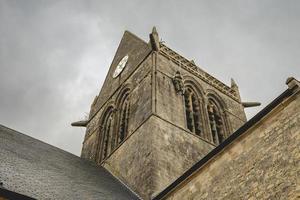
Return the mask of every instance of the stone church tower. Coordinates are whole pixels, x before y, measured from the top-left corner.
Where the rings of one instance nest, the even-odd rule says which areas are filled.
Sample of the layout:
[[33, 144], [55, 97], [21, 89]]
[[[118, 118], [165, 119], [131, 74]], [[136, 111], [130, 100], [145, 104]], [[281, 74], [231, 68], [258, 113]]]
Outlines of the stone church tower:
[[149, 199], [162, 190], [182, 174], [195, 163], [228, 137], [234, 131], [247, 121], [243, 108], [251, 105], [241, 102], [238, 87], [233, 80], [230, 87], [196, 66], [194, 62], [186, 59], [159, 41], [159, 35], [154, 27], [147, 43], [126, 30], [115, 55], [100, 93], [92, 104], [88, 121], [83, 121], [72, 124], [79, 126], [86, 126], [86, 133], [81, 156], [103, 166], [127, 185], [144, 199]]

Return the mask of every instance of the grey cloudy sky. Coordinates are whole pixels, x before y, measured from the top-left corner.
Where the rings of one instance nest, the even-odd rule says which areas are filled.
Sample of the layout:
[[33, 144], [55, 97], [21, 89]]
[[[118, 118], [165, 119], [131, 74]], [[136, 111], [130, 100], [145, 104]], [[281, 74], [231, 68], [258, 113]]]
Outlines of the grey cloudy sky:
[[247, 114], [249, 118], [286, 89], [285, 81], [290, 75], [300, 79], [300, 0], [246, 0], [168, 1], [143, 1], [139, 0], [117, 1], [108, 1], [72, 0], [66, 1], [0, 0], [0, 123], [73, 153], [79, 155], [84, 134], [84, 128], [74, 128], [70, 126], [71, 122], [81, 119], [88, 114], [91, 102], [100, 89], [124, 30], [129, 30], [144, 39], [148, 41], [148, 35], [153, 25], [157, 26], [161, 38], [168, 46], [189, 59], [193, 59], [205, 70], [224, 82], [228, 85], [232, 76], [240, 87], [242, 99], [246, 101], [253, 100], [262, 102], [263, 106], [259, 108], [248, 109]]

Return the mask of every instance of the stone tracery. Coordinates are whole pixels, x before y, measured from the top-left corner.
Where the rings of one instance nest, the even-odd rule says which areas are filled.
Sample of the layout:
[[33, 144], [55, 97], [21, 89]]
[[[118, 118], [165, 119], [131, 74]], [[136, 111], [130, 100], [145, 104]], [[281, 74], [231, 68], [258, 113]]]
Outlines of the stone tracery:
[[97, 142], [96, 152], [98, 152], [96, 156], [96, 160], [100, 162], [105, 159], [106, 159], [109, 154], [120, 144], [124, 141], [128, 134], [129, 121], [130, 109], [130, 90], [127, 88], [120, 92], [119, 98], [117, 99], [116, 109], [113, 103], [111, 106], [110, 104], [102, 116], [100, 122], [99, 135], [98, 144]]
[[222, 109], [214, 99], [210, 98], [208, 99], [207, 112], [208, 112], [210, 129], [212, 136], [212, 142], [216, 144], [219, 144], [223, 142], [226, 138], [226, 131], [225, 120], [224, 118]]
[[189, 80], [183, 80], [182, 76], [177, 71], [172, 81], [174, 82], [175, 89], [178, 94], [178, 86], [181, 80], [184, 83], [183, 88], [180, 90], [185, 92], [183, 94], [185, 111], [186, 121], [186, 126], [188, 130], [205, 139], [208, 140], [217, 145], [224, 141], [226, 138], [227, 129], [226, 122], [226, 118], [224, 110], [224, 106], [220, 98], [216, 95], [208, 93], [207, 95], [203, 95], [202, 90], [193, 81]]
[[101, 141], [101, 154], [99, 159], [102, 160], [106, 158], [114, 148], [113, 141], [114, 140], [113, 137], [114, 128], [115, 116], [114, 109], [111, 105], [106, 111], [103, 116], [100, 129]]
[[121, 103], [119, 109], [120, 113], [119, 114], [119, 131], [117, 139], [118, 142], [116, 143], [120, 144], [126, 137], [128, 133], [129, 118], [130, 110], [129, 92], [130, 91], [126, 91], [126, 93], [122, 95]]
[[189, 88], [186, 88], [184, 95], [185, 104], [186, 116], [187, 128], [192, 132], [200, 136], [202, 132], [202, 127], [200, 107], [200, 103], [198, 98], [192, 88], [188, 87]]

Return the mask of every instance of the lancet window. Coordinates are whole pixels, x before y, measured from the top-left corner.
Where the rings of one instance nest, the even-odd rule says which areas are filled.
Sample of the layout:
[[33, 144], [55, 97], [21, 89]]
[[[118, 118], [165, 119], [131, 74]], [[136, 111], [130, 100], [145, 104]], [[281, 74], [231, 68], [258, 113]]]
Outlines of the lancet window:
[[193, 89], [189, 87], [188, 86], [185, 90], [184, 94], [185, 108], [186, 114], [186, 118], [187, 128], [192, 132], [200, 136], [202, 133], [202, 128], [201, 111], [199, 99], [197, 95]]
[[129, 92], [127, 92], [122, 96], [121, 100], [120, 109], [119, 107], [120, 112], [119, 119], [119, 131], [117, 140], [119, 144], [127, 137], [128, 131], [129, 118], [130, 110]]
[[114, 111], [113, 107], [109, 107], [105, 113], [103, 118], [102, 120], [101, 127], [100, 132], [101, 130], [102, 139], [101, 160], [104, 160], [110, 153], [113, 149], [114, 147], [113, 142], [114, 124]]
[[225, 139], [225, 127], [224, 118], [222, 115], [222, 111], [220, 107], [213, 99], [209, 99], [208, 103], [207, 108], [209, 119], [210, 126], [212, 137], [213, 142], [216, 144], [218, 144], [224, 141]]

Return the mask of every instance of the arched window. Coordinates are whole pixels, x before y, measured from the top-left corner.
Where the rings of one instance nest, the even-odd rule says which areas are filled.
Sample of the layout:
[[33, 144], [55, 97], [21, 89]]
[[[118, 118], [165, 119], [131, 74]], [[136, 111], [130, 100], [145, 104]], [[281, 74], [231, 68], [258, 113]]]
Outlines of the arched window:
[[128, 85], [127, 85], [123, 87], [125, 88], [123, 89], [122, 89], [117, 98], [118, 118], [118, 128], [116, 132], [116, 135], [115, 140], [116, 138], [115, 144], [118, 145], [124, 141], [128, 134], [128, 130], [130, 111], [130, 90]]
[[102, 140], [101, 156], [100, 160], [104, 160], [110, 153], [113, 149], [114, 147], [113, 143], [114, 143], [113, 139], [114, 125], [114, 111], [113, 107], [109, 107], [105, 113], [102, 119], [101, 127], [100, 132], [101, 130]]
[[184, 97], [185, 104], [186, 118], [187, 128], [192, 132], [200, 136], [202, 135], [202, 123], [200, 105], [199, 98], [195, 92], [191, 87], [187, 87], [185, 88]]
[[225, 120], [223, 116], [222, 111], [220, 107], [216, 101], [210, 98], [209, 97], [207, 108], [209, 118], [210, 128], [211, 129], [212, 139], [215, 144], [219, 144], [224, 141], [226, 136], [225, 135], [226, 130], [225, 127]]
[[120, 105], [119, 126], [119, 132], [117, 140], [119, 145], [127, 136], [128, 132], [129, 115], [130, 113], [130, 107], [129, 94], [128, 92], [123, 95], [122, 100]]

